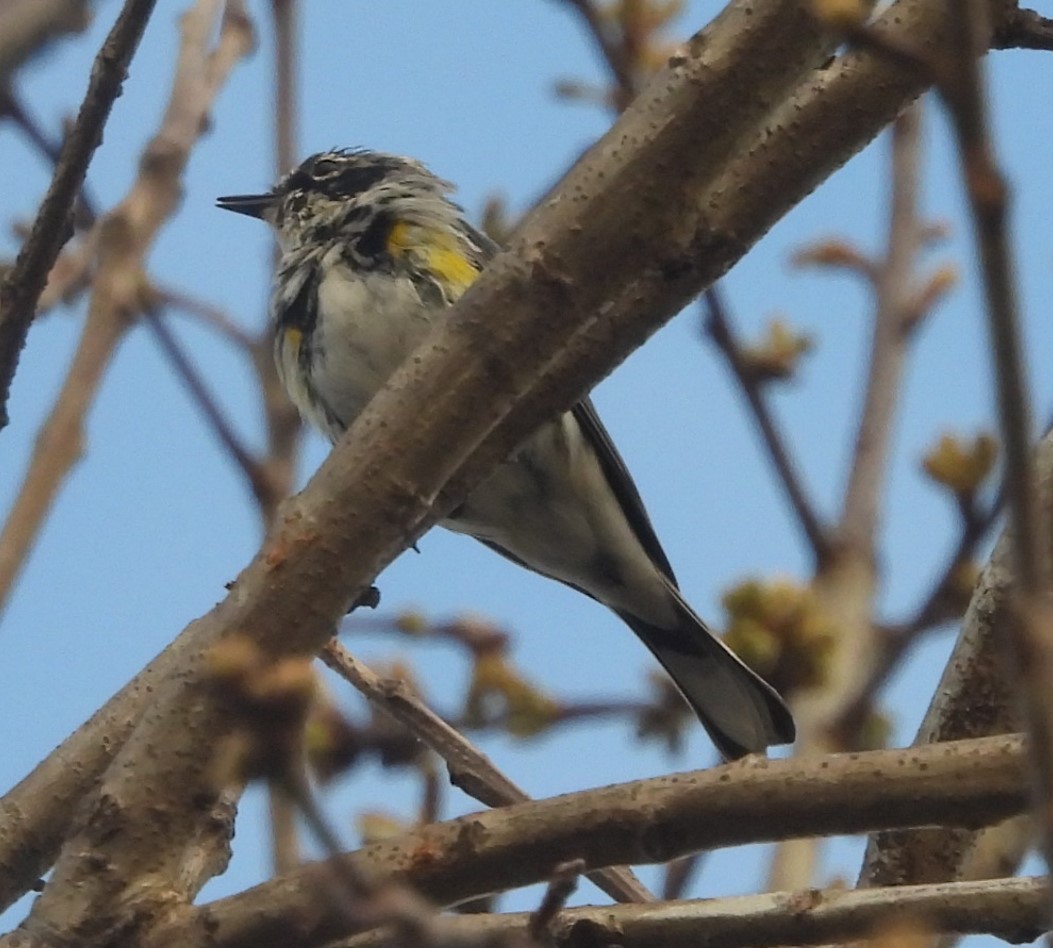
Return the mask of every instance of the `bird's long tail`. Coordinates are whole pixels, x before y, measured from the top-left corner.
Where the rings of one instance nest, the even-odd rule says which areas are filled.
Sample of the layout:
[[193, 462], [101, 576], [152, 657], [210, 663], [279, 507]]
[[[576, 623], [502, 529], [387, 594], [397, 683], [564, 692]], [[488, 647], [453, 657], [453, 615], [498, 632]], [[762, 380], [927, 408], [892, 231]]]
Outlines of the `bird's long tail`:
[[725, 758], [736, 759], [750, 753], [763, 753], [769, 745], [789, 743], [795, 739], [795, 726], [789, 710], [777, 692], [746, 665], [706, 627], [674, 587], [669, 586], [676, 601], [680, 624], [674, 629], [660, 628], [629, 614], [618, 613], [648, 647], [672, 678]]

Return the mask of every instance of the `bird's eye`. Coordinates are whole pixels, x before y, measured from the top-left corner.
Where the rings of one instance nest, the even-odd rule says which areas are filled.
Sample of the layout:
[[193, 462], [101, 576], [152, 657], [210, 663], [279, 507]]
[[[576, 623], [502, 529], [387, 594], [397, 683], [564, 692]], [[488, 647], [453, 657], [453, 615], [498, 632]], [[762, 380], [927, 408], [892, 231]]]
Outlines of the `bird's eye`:
[[335, 174], [341, 170], [341, 163], [331, 159], [321, 159], [313, 164], [312, 172], [315, 177], [327, 177]]
[[300, 190], [300, 191], [308, 189], [312, 184], [311, 176], [306, 173], [302, 168], [300, 168], [288, 175], [283, 184], [286, 193]]

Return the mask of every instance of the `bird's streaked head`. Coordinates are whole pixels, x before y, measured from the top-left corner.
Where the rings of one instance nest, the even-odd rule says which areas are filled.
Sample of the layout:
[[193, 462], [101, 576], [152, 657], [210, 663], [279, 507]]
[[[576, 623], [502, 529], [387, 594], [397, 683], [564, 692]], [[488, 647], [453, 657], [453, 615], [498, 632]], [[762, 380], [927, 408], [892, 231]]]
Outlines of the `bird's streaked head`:
[[283, 250], [292, 250], [305, 245], [320, 245], [353, 232], [368, 245], [369, 228], [386, 228], [392, 218], [421, 207], [460, 212], [445, 195], [452, 187], [413, 159], [361, 149], [337, 149], [313, 155], [279, 181], [271, 191], [266, 194], [225, 196], [216, 200], [219, 207], [265, 220], [274, 227]]

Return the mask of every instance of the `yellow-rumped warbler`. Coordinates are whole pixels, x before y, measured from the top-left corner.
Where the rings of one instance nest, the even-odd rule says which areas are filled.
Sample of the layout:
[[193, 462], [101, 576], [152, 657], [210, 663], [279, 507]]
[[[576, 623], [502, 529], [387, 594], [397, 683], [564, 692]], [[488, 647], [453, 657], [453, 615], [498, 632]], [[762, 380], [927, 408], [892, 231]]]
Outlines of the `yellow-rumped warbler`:
[[[222, 197], [218, 206], [265, 220], [275, 228], [281, 248], [272, 300], [276, 360], [284, 385], [301, 412], [332, 440], [337, 439], [444, 312], [466, 290], [498, 248], [464, 219], [462, 210], [446, 196], [452, 187], [414, 160], [363, 150], [336, 150], [311, 156], [267, 194]], [[588, 398], [560, 417], [544, 425], [442, 522], [446, 528], [470, 535], [519, 564], [578, 589], [612, 609], [637, 634], [673, 678], [724, 756], [732, 758], [794, 740], [794, 721], [778, 694], [713, 636], [683, 598], [634, 484]]]

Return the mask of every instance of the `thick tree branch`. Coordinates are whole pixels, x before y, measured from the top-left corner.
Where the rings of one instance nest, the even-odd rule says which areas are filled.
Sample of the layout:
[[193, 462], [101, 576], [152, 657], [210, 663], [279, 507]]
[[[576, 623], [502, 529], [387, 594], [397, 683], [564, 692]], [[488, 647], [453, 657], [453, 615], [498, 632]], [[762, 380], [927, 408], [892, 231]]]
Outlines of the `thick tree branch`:
[[[1017, 698], [1010, 687], [1003, 639], [1005, 626], [1011, 619], [1010, 592], [1012, 580], [1007, 539], [1003, 536], [983, 572], [963, 624], [962, 632], [916, 739], [915, 746], [1010, 731], [1018, 724]], [[870, 839], [860, 877], [860, 886], [880, 886], [942, 882], [958, 878], [959, 869], [975, 837], [975, 831], [959, 828], [889, 831]], [[1045, 452], [1047, 461], [1053, 460], [1053, 444]]]
[[[927, 931], [960, 934], [988, 934], [1013, 943], [1033, 942], [1050, 929], [1043, 909], [1049, 883], [1043, 878], [1000, 878], [990, 882], [958, 883], [854, 891], [842, 889], [802, 890], [716, 899], [679, 901], [642, 906], [609, 906], [564, 909], [551, 931], [557, 948], [579, 948], [584, 945], [617, 945], [621, 948], [695, 948], [702, 943], [724, 948], [764, 948], [788, 945], [819, 945], [860, 941], [896, 928], [908, 917]], [[527, 914], [447, 916], [439, 929], [445, 943], [464, 945], [498, 944], [527, 928]], [[355, 937], [330, 948], [394, 948], [398, 943], [385, 931]]]
[[[750, 70], [765, 53], [760, 49], [738, 62], [720, 40], [706, 48], [716, 61], [708, 78], [699, 80], [685, 102], [682, 84], [691, 74], [677, 55], [666, 73], [659, 74], [598, 145], [584, 157], [558, 188], [569, 197], [562, 202], [542, 201], [546, 219], [570, 236], [565, 245], [554, 245], [528, 220], [516, 244], [537, 265], [543, 256], [553, 263], [576, 260], [592, 274], [633, 273], [633, 280], [612, 280], [602, 289], [582, 328], [558, 345], [537, 384], [510, 410], [508, 420], [490, 435], [450, 483], [445, 493], [463, 497], [464, 481], [474, 482], [491, 457], [505, 457], [541, 417], [549, 417], [584, 393], [583, 378], [593, 382], [611, 370], [610, 354], [640, 345], [654, 324], [640, 318], [645, 298], [657, 320], [681, 309], [690, 298], [724, 274], [780, 217], [857, 152], [927, 86], [925, 76], [890, 65], [886, 58], [867, 52], [851, 53], [805, 79], [791, 95], [772, 93], [772, 109], [751, 131], [748, 120], [717, 129], [707, 124], [729, 116], [751, 118], [759, 101], [724, 100], [723, 77], [742, 93], [750, 88]], [[527, 278], [509, 274], [510, 254], [496, 260], [457, 307], [485, 327], [487, 312], [519, 310], [528, 291], [510, 280]], [[876, 21], [889, 35], [943, 42], [949, 22], [946, 7], [921, 0], [899, 0]], [[538, 268], [534, 293], [549, 292], [551, 301], [538, 308], [568, 313], [584, 300], [559, 293], [561, 269]], [[678, 135], [686, 130], [651, 115], [675, 106], [679, 114], [706, 117], [687, 127], [703, 137], [685, 142]], [[576, 235], [595, 224], [606, 229], [608, 256], [603, 245], [586, 250]], [[598, 208], [591, 218], [579, 196], [595, 192]], [[737, 129], [742, 143], [724, 152], [723, 143]], [[601, 156], [619, 155], [618, 167], [602, 168]], [[611, 234], [624, 239], [622, 248], [609, 243]], [[665, 91], [656, 103], [648, 93], [651, 89]], [[708, 30], [693, 42], [701, 46], [710, 37]], [[1002, 8], [992, 0], [993, 16]]]
[[[803, 835], [856, 833], [878, 825], [967, 825], [1013, 815], [1026, 806], [1025, 755], [1020, 737], [1001, 737], [912, 749], [774, 761], [752, 758], [715, 768], [618, 785], [479, 813], [423, 828], [399, 839], [379, 843], [346, 857], [378, 872], [397, 876], [440, 904], [447, 905], [492, 892], [545, 880], [556, 862], [582, 857], [588, 867], [661, 862], [695, 851]], [[319, 944], [353, 933], [318, 899], [318, 875], [327, 871], [323, 862], [177, 917], [148, 947], [204, 945], [237, 948]]]
[[88, 88], [76, 121], [66, 139], [48, 191], [41, 205], [29, 236], [22, 248], [13, 268], [0, 285], [0, 430], [8, 424], [7, 404], [10, 387], [25, 340], [49, 272], [72, 231], [72, 209], [83, 184], [88, 165], [101, 139], [102, 131], [114, 101], [119, 94], [130, 62], [157, 0], [127, 0], [95, 60]]

